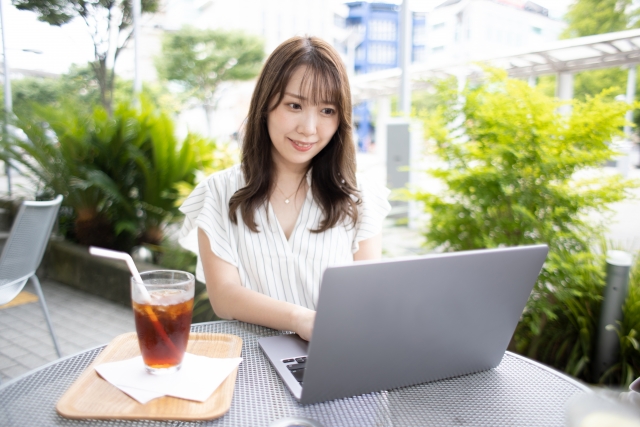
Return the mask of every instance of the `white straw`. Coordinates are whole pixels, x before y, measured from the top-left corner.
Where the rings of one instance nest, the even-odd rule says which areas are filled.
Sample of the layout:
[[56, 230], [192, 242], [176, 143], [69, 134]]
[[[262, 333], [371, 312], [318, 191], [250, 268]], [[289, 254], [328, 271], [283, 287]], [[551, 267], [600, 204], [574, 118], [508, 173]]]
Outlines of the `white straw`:
[[128, 253], [110, 250], [98, 247], [90, 246], [89, 249], [89, 253], [95, 256], [97, 256], [114, 259], [125, 261], [134, 278], [134, 282], [138, 285], [138, 289], [140, 293], [145, 301], [151, 301], [150, 295], [143, 284], [143, 281], [132, 258]]

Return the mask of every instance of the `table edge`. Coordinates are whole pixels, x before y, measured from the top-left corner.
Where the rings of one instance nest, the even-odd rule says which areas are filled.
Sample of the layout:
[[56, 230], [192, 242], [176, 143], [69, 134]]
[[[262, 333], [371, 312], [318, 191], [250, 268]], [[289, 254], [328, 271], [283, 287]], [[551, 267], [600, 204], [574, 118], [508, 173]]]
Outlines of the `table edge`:
[[522, 355], [506, 350], [505, 354], [518, 359], [535, 366], [548, 372], [560, 378], [565, 381], [569, 382], [573, 385], [587, 392], [593, 392], [593, 390], [586, 384], [565, 373]]
[[[46, 369], [54, 365], [64, 361], [68, 359], [82, 355], [82, 354], [90, 352], [100, 348], [105, 348], [109, 343], [107, 343], [88, 348], [67, 356], [62, 357], [54, 360], [43, 365], [26, 372], [22, 374], [17, 377], [10, 379], [0, 385], [0, 391], [16, 382], [23, 380], [27, 377], [35, 374], [42, 370]], [[221, 320], [217, 321], [200, 322], [191, 325], [191, 327], [197, 325], [204, 325], [212, 323], [227, 323], [234, 322], [238, 323], [238, 320]]]

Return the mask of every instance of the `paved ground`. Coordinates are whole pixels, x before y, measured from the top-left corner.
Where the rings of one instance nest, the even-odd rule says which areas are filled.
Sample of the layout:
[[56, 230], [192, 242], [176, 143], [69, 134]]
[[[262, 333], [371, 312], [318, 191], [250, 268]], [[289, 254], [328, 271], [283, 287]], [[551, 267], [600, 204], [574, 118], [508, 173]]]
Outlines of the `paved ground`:
[[[132, 310], [122, 306], [51, 281], [46, 280], [41, 283], [52, 321], [63, 355], [70, 355], [108, 342], [117, 335], [134, 330], [134, 326]], [[0, 310], [0, 378], [3, 382], [10, 378], [14, 378], [42, 365], [57, 359], [56, 353], [42, 311], [40, 304], [36, 302]], [[34, 293], [31, 284], [27, 284], [25, 290]]]

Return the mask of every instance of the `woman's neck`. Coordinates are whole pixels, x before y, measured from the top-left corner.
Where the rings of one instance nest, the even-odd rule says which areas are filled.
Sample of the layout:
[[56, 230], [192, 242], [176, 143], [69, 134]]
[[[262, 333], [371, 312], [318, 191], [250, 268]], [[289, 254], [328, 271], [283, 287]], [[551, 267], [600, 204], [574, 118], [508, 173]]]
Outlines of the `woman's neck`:
[[275, 165], [275, 172], [274, 176], [276, 183], [282, 186], [287, 186], [287, 184], [296, 183], [296, 185], [302, 181], [308, 170], [308, 165], [283, 165], [276, 162]]

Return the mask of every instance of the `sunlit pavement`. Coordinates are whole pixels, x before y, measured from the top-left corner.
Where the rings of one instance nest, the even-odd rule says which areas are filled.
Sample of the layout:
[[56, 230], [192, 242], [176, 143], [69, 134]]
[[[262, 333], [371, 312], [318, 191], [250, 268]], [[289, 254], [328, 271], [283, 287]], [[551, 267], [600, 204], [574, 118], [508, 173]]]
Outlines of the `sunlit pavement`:
[[[118, 335], [134, 330], [133, 314], [131, 309], [48, 280], [43, 280], [41, 284], [52, 322], [63, 356], [67, 356], [108, 342]], [[0, 309], [0, 379], [4, 382], [57, 359], [55, 350], [39, 301], [8, 308]], [[26, 284], [24, 291], [35, 293], [30, 284]]]

